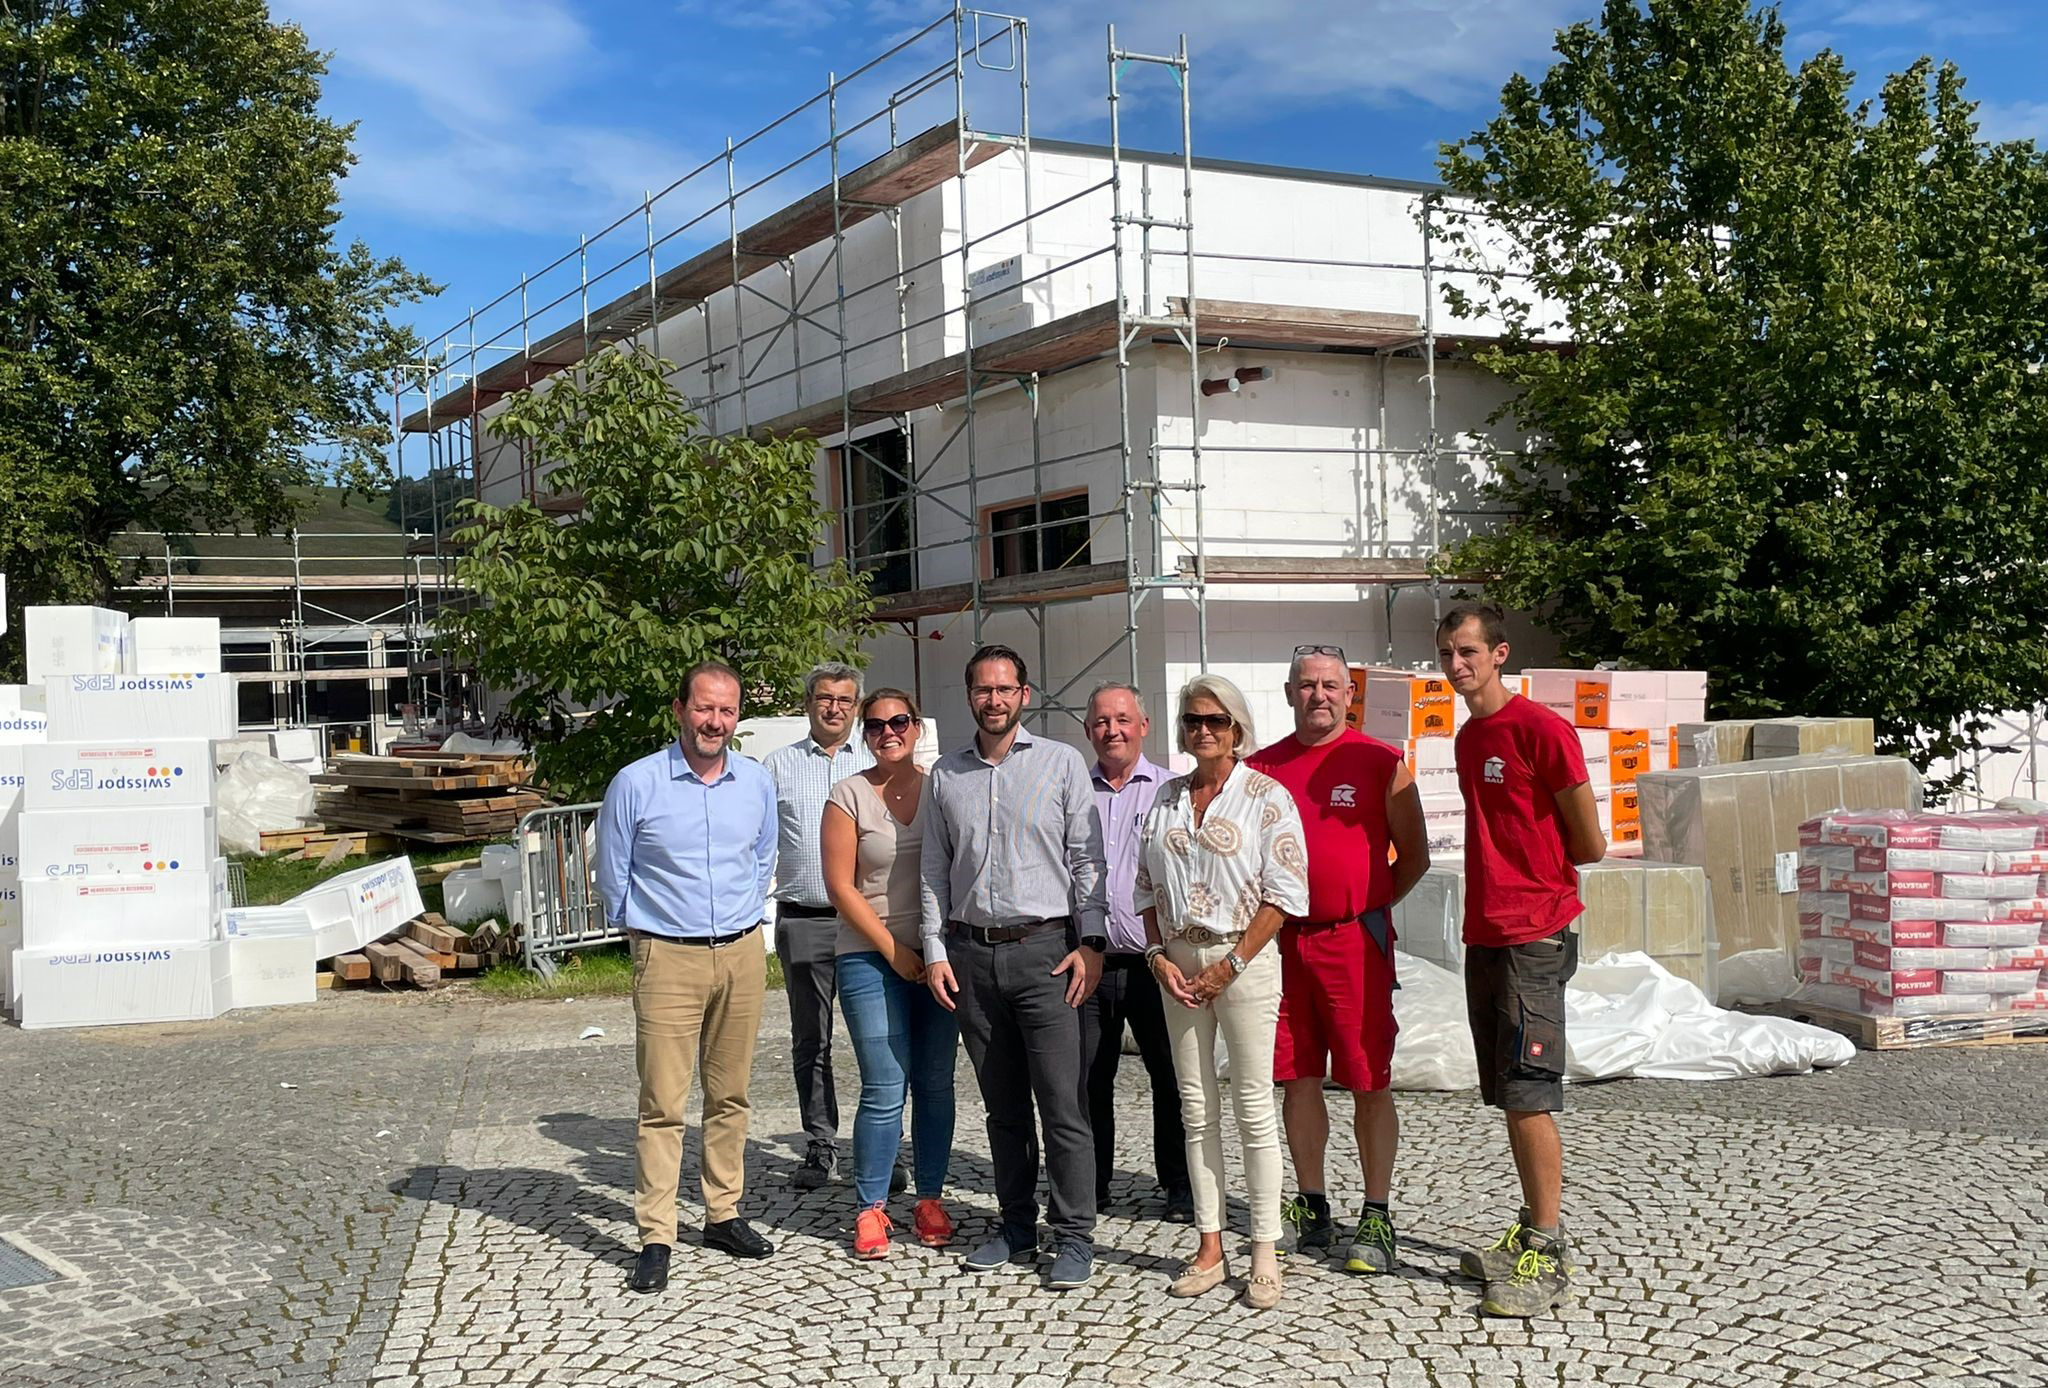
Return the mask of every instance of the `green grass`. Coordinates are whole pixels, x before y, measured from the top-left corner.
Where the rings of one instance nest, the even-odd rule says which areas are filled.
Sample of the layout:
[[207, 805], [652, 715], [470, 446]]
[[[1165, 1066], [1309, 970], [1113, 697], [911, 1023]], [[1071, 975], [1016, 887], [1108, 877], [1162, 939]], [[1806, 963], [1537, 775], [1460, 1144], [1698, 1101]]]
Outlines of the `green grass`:
[[[629, 952], [624, 945], [607, 945], [569, 955], [552, 979], [530, 972], [517, 962], [502, 960], [477, 978], [477, 990], [494, 997], [509, 1000], [629, 995], [632, 987], [632, 969]], [[766, 987], [778, 990], [785, 986], [779, 959], [772, 951], [766, 958]]]

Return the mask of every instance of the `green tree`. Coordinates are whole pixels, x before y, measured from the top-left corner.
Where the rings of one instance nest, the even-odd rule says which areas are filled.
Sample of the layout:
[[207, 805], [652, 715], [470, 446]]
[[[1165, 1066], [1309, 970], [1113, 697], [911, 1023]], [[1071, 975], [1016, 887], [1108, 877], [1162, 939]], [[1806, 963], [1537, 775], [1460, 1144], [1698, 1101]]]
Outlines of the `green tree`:
[[292, 486], [328, 481], [363, 487], [382, 482], [390, 370], [418, 349], [385, 311], [434, 287], [358, 243], [341, 252], [333, 242], [339, 183], [350, 165], [352, 130], [317, 113], [323, 63], [297, 27], [272, 25], [261, 0], [0, 0], [0, 512], [0, 562], [16, 602], [104, 600], [115, 570], [109, 539], [125, 527], [282, 529], [295, 517]]
[[500, 438], [526, 441], [545, 465], [543, 484], [553, 496], [570, 498], [578, 513], [565, 523], [528, 497], [504, 508], [463, 501], [458, 577], [479, 601], [446, 623], [449, 644], [472, 660], [484, 683], [509, 695], [503, 720], [534, 747], [541, 776], [560, 797], [595, 800], [619, 767], [676, 736], [671, 708], [682, 672], [701, 659], [724, 659], [744, 676], [742, 717], [785, 711], [799, 697], [802, 675], [821, 659], [859, 660], [859, 641], [872, 630], [867, 582], [838, 560], [820, 569], [811, 560], [825, 521], [812, 493], [815, 444], [803, 439], [764, 442], [702, 435], [698, 420], [664, 382], [665, 362], [624, 348], [604, 351], [583, 373], [516, 396], [489, 425]]
[[[1512, 332], [1481, 359], [1518, 389], [1510, 411], [1536, 440], [1524, 456], [1496, 456], [1493, 494], [1520, 514], [1504, 531], [1465, 543], [1454, 562], [1498, 572], [1497, 597], [1539, 612], [1570, 657], [1709, 669], [1717, 715], [1860, 714], [1874, 718], [1882, 747], [1927, 760], [1974, 741], [1973, 715], [2034, 705], [2048, 695], [2048, 498], [2040, 472], [2048, 430], [2048, 169], [2031, 143], [1982, 144], [1957, 70], [1924, 60], [1885, 81], [1874, 104], [1851, 102], [1852, 74], [1828, 51], [1788, 70], [1778, 16], [1736, 0], [1608, 0], [1600, 21], [1560, 32], [1555, 65], [1537, 82], [1517, 75], [1503, 90], [1500, 115], [1441, 159], [1444, 179], [1478, 211], [1453, 223], [1453, 238], [1491, 265], [1457, 309], [1504, 313]], [[1546, 328], [1571, 340], [1569, 350], [1545, 350], [1530, 339]]]

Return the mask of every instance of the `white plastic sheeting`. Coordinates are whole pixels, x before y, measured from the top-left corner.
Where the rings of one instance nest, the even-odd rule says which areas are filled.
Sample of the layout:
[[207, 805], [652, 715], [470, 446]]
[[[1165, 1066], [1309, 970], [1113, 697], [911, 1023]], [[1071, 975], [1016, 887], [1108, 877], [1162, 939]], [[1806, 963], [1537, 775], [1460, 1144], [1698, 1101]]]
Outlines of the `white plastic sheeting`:
[[261, 831], [297, 828], [314, 813], [314, 790], [307, 772], [262, 753], [251, 751], [242, 753], [217, 779], [215, 794], [218, 834], [221, 844], [230, 851], [259, 852]]
[[[1832, 1031], [1785, 1019], [1753, 1016], [1716, 1008], [1697, 986], [1670, 973], [1645, 954], [1612, 954], [1580, 967], [1567, 990], [1567, 1080], [1578, 1081], [1632, 1077], [1689, 1080], [1716, 1080], [1803, 1073], [1847, 1063], [1854, 1055], [1854, 1044]], [[1404, 955], [1400, 961], [1401, 988], [1394, 997], [1400, 1029], [1393, 1070], [1393, 1087], [1400, 1090], [1444, 1090], [1477, 1087], [1477, 1075], [1466, 1014], [1463, 979], [1424, 960]]]

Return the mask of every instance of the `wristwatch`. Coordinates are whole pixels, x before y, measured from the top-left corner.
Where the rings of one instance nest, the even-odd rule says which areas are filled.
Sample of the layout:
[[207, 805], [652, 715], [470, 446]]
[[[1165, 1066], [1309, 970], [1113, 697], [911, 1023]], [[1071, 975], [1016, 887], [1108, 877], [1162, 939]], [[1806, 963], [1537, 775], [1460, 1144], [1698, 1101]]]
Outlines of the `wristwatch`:
[[1241, 976], [1249, 964], [1234, 949], [1225, 955], [1224, 960], [1233, 970], [1234, 975]]
[[1109, 946], [1109, 941], [1105, 935], [1097, 934], [1081, 936], [1080, 942], [1082, 946], [1093, 950], [1100, 954], [1107, 954]]

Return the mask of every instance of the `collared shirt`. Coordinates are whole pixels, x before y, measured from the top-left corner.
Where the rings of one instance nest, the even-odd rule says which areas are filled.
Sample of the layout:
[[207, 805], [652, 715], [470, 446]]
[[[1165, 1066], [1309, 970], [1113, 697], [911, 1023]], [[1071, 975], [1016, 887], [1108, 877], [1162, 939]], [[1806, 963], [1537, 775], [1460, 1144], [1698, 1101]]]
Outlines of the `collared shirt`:
[[1144, 828], [1142, 857], [1134, 894], [1138, 909], [1155, 908], [1162, 937], [1169, 940], [1192, 925], [1225, 935], [1241, 935], [1264, 903], [1294, 918], [1308, 911], [1308, 865], [1299, 810], [1290, 791], [1272, 778], [1239, 761], [1231, 770], [1197, 827], [1194, 821], [1190, 776], [1177, 777], [1161, 786]]
[[1106, 933], [1103, 846], [1085, 761], [1078, 751], [1062, 742], [1034, 739], [1020, 728], [1006, 757], [995, 765], [982, 758], [977, 740], [938, 759], [924, 791], [930, 802], [922, 851], [921, 934], [926, 962], [945, 961], [944, 928], [949, 919], [989, 928], [1065, 916], [1074, 916], [1081, 937]]
[[1102, 829], [1106, 859], [1107, 934], [1112, 950], [1141, 953], [1147, 944], [1142, 920], [1133, 907], [1132, 894], [1139, 866], [1142, 827], [1168, 772], [1141, 754], [1121, 788], [1112, 785], [1098, 762], [1091, 770], [1095, 805]]
[[776, 815], [774, 782], [759, 763], [728, 750], [722, 774], [706, 784], [690, 769], [679, 741], [622, 769], [607, 788], [597, 826], [596, 880], [607, 918], [615, 926], [676, 938], [724, 937], [760, 924], [775, 861]]
[[779, 844], [774, 891], [776, 901], [821, 909], [831, 905], [822, 876], [821, 831], [823, 811], [832, 787], [846, 777], [875, 765], [873, 755], [862, 741], [850, 739], [829, 755], [811, 736], [767, 754], [760, 763], [772, 776], [776, 791]]

